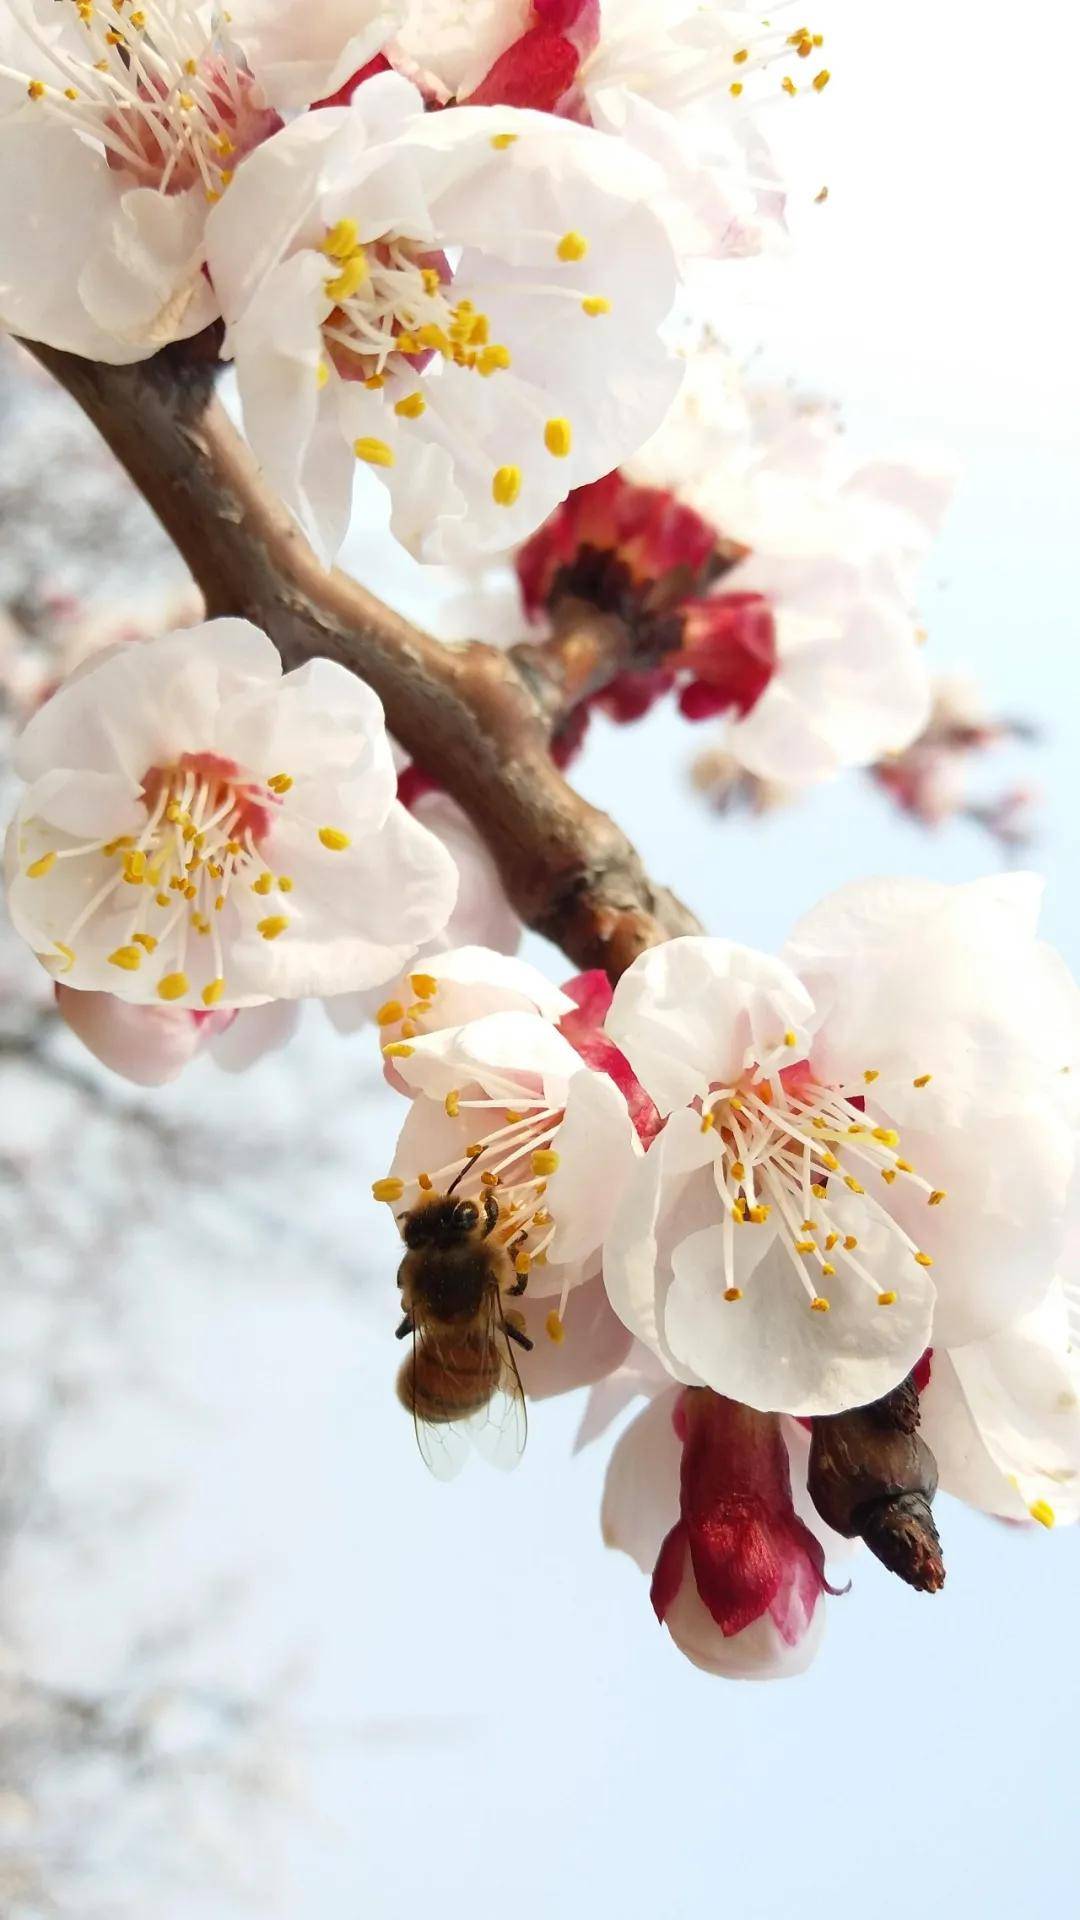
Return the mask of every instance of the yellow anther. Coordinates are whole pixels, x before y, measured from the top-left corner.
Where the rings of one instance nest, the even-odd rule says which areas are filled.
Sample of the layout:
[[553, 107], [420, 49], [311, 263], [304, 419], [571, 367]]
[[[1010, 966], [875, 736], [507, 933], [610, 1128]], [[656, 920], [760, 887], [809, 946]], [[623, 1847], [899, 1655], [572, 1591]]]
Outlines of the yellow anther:
[[611, 313], [611, 301], [603, 296], [594, 295], [584, 297], [581, 303], [583, 312], [590, 317], [597, 317]]
[[168, 894], [163, 892], [160, 892], [155, 895], [155, 904], [160, 908], [168, 907], [171, 903]]
[[818, 1229], [818, 1223], [812, 1219], [805, 1219], [802, 1223], [802, 1231], [806, 1233], [816, 1232]]
[[743, 1293], [740, 1288], [733, 1286], [725, 1290], [723, 1297], [728, 1302], [734, 1302], [742, 1299]]
[[511, 362], [511, 354], [504, 344], [493, 344], [482, 349], [476, 362], [477, 370], [482, 377], [488, 377], [496, 371], [509, 369]]
[[225, 991], [225, 981], [223, 977], [219, 977], [208, 983], [202, 991], [201, 997], [204, 1005], [209, 1008], [219, 1003]]
[[853, 1175], [844, 1175], [844, 1184], [853, 1192], [859, 1194], [863, 1194], [866, 1190]]
[[404, 1017], [404, 1008], [399, 1000], [388, 1000], [379, 1007], [376, 1014], [376, 1022], [380, 1027], [396, 1024]]
[[813, 1183], [811, 1186], [811, 1191], [814, 1196], [819, 1199], [826, 1199], [827, 1191], [826, 1186], [822, 1183]]
[[881, 1169], [881, 1177], [885, 1183], [890, 1185], [894, 1183], [897, 1177], [897, 1172], [893, 1169]]
[[268, 941], [276, 939], [287, 929], [289, 922], [287, 917], [279, 915], [266, 917], [257, 924], [257, 930], [264, 939]]
[[928, 1073], [919, 1076], [914, 1079], [912, 1084], [916, 1088], [920, 1089], [925, 1087], [932, 1080], [932, 1075]]
[[824, 1276], [831, 1277], [835, 1276], [836, 1270], [834, 1266], [827, 1262], [823, 1262], [821, 1271]]
[[872, 1084], [879, 1076], [880, 1070], [865, 1070], [862, 1077], [866, 1084]]
[[[395, 338], [394, 344], [397, 350], [407, 356], [417, 354], [420, 350], [419, 342], [414, 333], [404, 328]], [[384, 384], [382, 377], [374, 376], [379, 379], [380, 385]]]
[[887, 1307], [895, 1304], [897, 1297], [896, 1292], [892, 1290], [888, 1290], [880, 1293], [877, 1297], [878, 1306]]
[[286, 875], [278, 876], [277, 885], [279, 891], [284, 894], [291, 893], [294, 884], [292, 878]]
[[558, 1153], [549, 1149], [538, 1149], [532, 1153], [531, 1162], [534, 1175], [540, 1178], [552, 1175], [558, 1170], [560, 1163], [560, 1157]]
[[814, 76], [812, 84], [815, 91], [822, 92], [829, 82], [831, 77], [830, 69], [823, 69]]
[[827, 1235], [825, 1242], [825, 1251], [829, 1253], [838, 1242], [840, 1237], [837, 1232], [833, 1231]]
[[845, 1251], [854, 1251], [858, 1246], [858, 1241], [856, 1236], [848, 1234], [844, 1238], [843, 1244]]
[[438, 982], [436, 977], [426, 973], [420, 972], [410, 975], [410, 987], [417, 999], [428, 1000], [436, 996], [438, 988]]
[[400, 1199], [404, 1192], [404, 1182], [399, 1178], [390, 1176], [376, 1180], [372, 1185], [372, 1196], [376, 1201], [392, 1203]]
[[828, 1299], [819, 1296], [811, 1300], [810, 1305], [812, 1310], [816, 1312], [823, 1313], [830, 1311], [830, 1303]]
[[204, 936], [209, 935], [211, 928], [211, 923], [206, 917], [199, 913], [193, 912], [191, 919], [191, 923], [198, 934]]
[[490, 1171], [486, 1171], [481, 1174], [481, 1183], [487, 1187], [494, 1187], [501, 1184], [499, 1175]]
[[46, 88], [45, 83], [38, 79], [31, 79], [27, 86], [27, 94], [30, 100], [36, 101], [42, 98], [46, 92]]
[[572, 430], [570, 421], [564, 417], [555, 417], [548, 420], [544, 429], [544, 443], [547, 450], [551, 455], [561, 458], [569, 455], [572, 444]]
[[[178, 104], [182, 111], [189, 112], [195, 107], [195, 100], [193, 95], [185, 91], [178, 94]], [[121, 42], [121, 36], [108, 35], [107, 38], [118, 44]]]
[[749, 58], [749, 49], [740, 49], [733, 54], [733, 64], [742, 64]]
[[426, 409], [426, 401], [422, 393], [417, 391], [396, 402], [394, 406], [394, 412], [399, 416], [410, 419], [416, 419], [422, 416]]
[[320, 359], [315, 369], [316, 384], [320, 390], [325, 387], [329, 380], [330, 374], [328, 363], [324, 359]]
[[407, 1019], [402, 1023], [401, 1030], [401, 1034], [403, 1038], [410, 1039], [416, 1036], [417, 1028], [413, 1021]]
[[561, 1345], [565, 1339], [565, 1329], [564, 1324], [557, 1311], [551, 1310], [545, 1320], [545, 1330], [549, 1339], [556, 1345]]
[[460, 1103], [460, 1093], [456, 1090], [452, 1090], [445, 1095], [444, 1110], [448, 1117], [454, 1118], [458, 1116]]
[[76, 956], [72, 948], [64, 942], [54, 940], [54, 947], [66, 964], [57, 971], [63, 972], [71, 971], [71, 967], [75, 964]]
[[504, 132], [491, 136], [490, 146], [497, 151], [505, 150], [515, 143], [519, 137], [516, 133]]
[[814, 1130], [827, 1132], [831, 1130], [831, 1123], [826, 1119], [819, 1116], [812, 1117], [811, 1125]]
[[715, 1127], [715, 1116], [712, 1110], [702, 1113], [700, 1124], [700, 1132], [705, 1133], [711, 1130]]
[[552, 1222], [552, 1216], [544, 1209], [538, 1209], [532, 1217], [532, 1224], [541, 1227], [551, 1226]]
[[135, 972], [140, 968], [143, 957], [143, 951], [141, 946], [129, 945], [116, 949], [109, 957], [109, 963], [123, 970]]
[[895, 1165], [898, 1172], [909, 1174], [913, 1173], [914, 1169], [910, 1162], [904, 1159], [897, 1158]]
[[417, 1185], [424, 1191], [431, 1191], [433, 1187], [433, 1182], [431, 1176], [426, 1172], [420, 1172], [417, 1176]]
[[839, 1171], [840, 1163], [836, 1156], [829, 1150], [821, 1152], [819, 1156], [824, 1166], [830, 1171]]
[[559, 240], [556, 247], [557, 258], [564, 262], [573, 262], [582, 260], [588, 252], [588, 243], [584, 236], [576, 230], [569, 230]]
[[917, 1264], [924, 1268], [928, 1268], [932, 1266], [933, 1262], [931, 1256], [923, 1252], [919, 1251], [914, 1253], [914, 1259]]
[[432, 296], [439, 291], [441, 283], [440, 276], [436, 269], [428, 267], [421, 270], [421, 277], [425, 292]]
[[507, 1107], [505, 1110], [506, 1121], [511, 1124], [515, 1124], [521, 1121], [525, 1117], [522, 1113]]
[[283, 795], [291, 789], [294, 783], [293, 778], [285, 773], [279, 773], [270, 777], [267, 783], [270, 789], [279, 795]]
[[368, 277], [366, 254], [361, 250], [344, 261], [338, 274], [325, 280], [324, 288], [325, 296], [340, 305], [351, 298]]
[[947, 1196], [946, 1190], [936, 1189], [929, 1194], [927, 1204], [931, 1206], [936, 1206], [941, 1204]]
[[1042, 1526], [1049, 1529], [1054, 1527], [1056, 1519], [1055, 1511], [1046, 1500], [1039, 1499], [1029, 1505], [1028, 1510], [1031, 1517]]
[[794, 1047], [797, 1042], [797, 1036], [794, 1030], [789, 1028], [784, 1035], [784, 1045], [789, 1048]]
[[407, 1043], [398, 1041], [385, 1045], [382, 1050], [385, 1057], [400, 1057], [404, 1058], [411, 1057], [414, 1051], [413, 1047]]
[[163, 977], [158, 984], [157, 991], [158, 997], [165, 1001], [175, 1001], [185, 996], [190, 991], [190, 984], [186, 975], [182, 972], [174, 972]]
[[77, 89], [69, 86], [64, 89], [64, 97], [71, 101], [76, 101], [79, 97]]
[[385, 385], [385, 375], [376, 374], [368, 377], [362, 383], [367, 390], [377, 391], [382, 389]]
[[492, 480], [492, 498], [496, 504], [506, 507], [512, 506], [518, 498], [521, 490], [522, 475], [519, 467], [510, 465], [501, 467], [495, 473]]
[[742, 81], [734, 81], [729, 84], [729, 91], [732, 96], [738, 98], [742, 94], [744, 89]]
[[894, 1148], [898, 1143], [900, 1137], [896, 1130], [879, 1127], [875, 1127], [872, 1131], [872, 1138], [883, 1144]]
[[530, 1254], [526, 1250], [521, 1250], [515, 1255], [514, 1266], [517, 1275], [524, 1275], [530, 1273], [532, 1262]]
[[243, 844], [231, 838], [226, 844], [225, 849], [226, 854], [235, 857], [240, 855], [244, 850], [242, 845]]
[[745, 1166], [739, 1159], [731, 1163], [730, 1171], [733, 1178], [739, 1181], [744, 1180], [746, 1171]]
[[467, 1146], [465, 1152], [468, 1159], [473, 1160], [477, 1158], [483, 1153], [484, 1149], [482, 1143], [474, 1143]]
[[257, 894], [264, 897], [270, 893], [273, 885], [273, 875], [268, 871], [264, 871], [255, 882], [251, 883], [251, 890]]
[[807, 1254], [815, 1251], [815, 1242], [810, 1238], [809, 1240], [799, 1240], [794, 1243], [795, 1251], [801, 1254]]
[[353, 450], [356, 458], [368, 464], [389, 468], [394, 465], [395, 459], [393, 449], [383, 440], [370, 437], [360, 437], [353, 442]]
[[344, 261], [352, 256], [360, 244], [357, 223], [349, 217], [342, 217], [330, 228], [320, 246], [320, 250], [331, 258]]
[[784, 76], [781, 85], [783, 90], [790, 96], [794, 96], [797, 92], [797, 88], [795, 83], [790, 76]]
[[752, 1224], [764, 1224], [768, 1219], [771, 1209], [767, 1206], [759, 1206], [750, 1207], [748, 1218]]
[[214, 910], [219, 913], [224, 909], [225, 903], [225, 897], [222, 893], [215, 897], [214, 904]]
[[134, 933], [133, 942], [142, 947], [147, 954], [155, 952], [158, 943], [155, 937], [147, 933]]
[[34, 879], [46, 876], [52, 869], [56, 862], [57, 856], [55, 850], [50, 850], [31, 863], [26, 870], [27, 877]]
[[141, 851], [132, 851], [125, 855], [123, 866], [123, 878], [128, 884], [141, 885], [146, 875], [146, 854]]
[[325, 849], [335, 852], [347, 850], [351, 844], [350, 836], [335, 827], [323, 826], [318, 831], [318, 837], [320, 842]]

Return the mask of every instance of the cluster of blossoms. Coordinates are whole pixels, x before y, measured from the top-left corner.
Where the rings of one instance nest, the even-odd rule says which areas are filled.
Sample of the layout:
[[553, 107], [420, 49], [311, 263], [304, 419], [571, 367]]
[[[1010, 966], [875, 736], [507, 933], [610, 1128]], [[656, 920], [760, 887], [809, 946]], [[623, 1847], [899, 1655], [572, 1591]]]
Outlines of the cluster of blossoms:
[[[602, 1403], [593, 1432], [640, 1392], [651, 1402], [616, 1447], [605, 1497], [604, 1535], [653, 1572], [653, 1606], [690, 1659], [717, 1672], [772, 1675], [805, 1666], [822, 1630], [826, 1556], [857, 1535], [918, 1586], [941, 1584], [935, 1534], [923, 1561], [895, 1560], [892, 1533], [909, 1507], [877, 1513], [878, 1498], [930, 1502], [933, 1471], [842, 1501], [829, 1480], [828, 1430], [911, 1381], [944, 1488], [994, 1515], [1052, 1525], [1080, 1514], [1080, 1365], [1069, 1340], [1070, 1287], [1059, 1276], [1077, 1154], [1074, 1071], [1080, 1058], [1080, 994], [1054, 952], [1037, 941], [1038, 885], [1022, 876], [955, 887], [908, 881], [853, 884], [798, 924], [780, 959], [709, 937], [678, 938], [642, 954], [612, 991], [602, 976], [583, 976], [560, 994], [527, 964], [471, 948], [432, 958], [411, 981], [412, 1000], [380, 1009], [390, 1077], [412, 1101], [391, 1165], [374, 1196], [405, 1213], [433, 1189], [498, 1202], [497, 1242], [512, 1248], [529, 1329], [544, 1350], [521, 1361], [526, 1388], [541, 1395], [590, 1381]], [[916, 1467], [930, 1460], [921, 1441], [903, 1438]]]
[[223, 320], [223, 357], [235, 360], [247, 434], [269, 477], [327, 558], [342, 545], [358, 472], [368, 491], [389, 490], [394, 535], [425, 560], [466, 560], [519, 543], [571, 489], [593, 483], [634, 452], [659, 425], [678, 387], [681, 369], [662, 336], [684, 261], [735, 258], [761, 249], [781, 223], [784, 197], [751, 114], [755, 94], [801, 91], [790, 70], [814, 71], [806, 92], [827, 85], [818, 35], [764, 23], [745, 6], [710, 11], [676, 0], [657, 12], [635, 0], [339, 0], [313, 10], [290, 0], [111, 0], [5, 0], [0, 13], [0, 157], [25, 188], [0, 211], [0, 318], [26, 337], [109, 363], [135, 362]]

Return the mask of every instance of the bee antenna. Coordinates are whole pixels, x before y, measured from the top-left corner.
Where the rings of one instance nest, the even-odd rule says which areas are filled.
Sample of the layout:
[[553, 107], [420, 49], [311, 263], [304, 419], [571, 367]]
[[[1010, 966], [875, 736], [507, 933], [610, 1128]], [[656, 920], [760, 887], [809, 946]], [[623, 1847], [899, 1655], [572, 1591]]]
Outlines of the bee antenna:
[[446, 1196], [449, 1197], [466, 1174], [476, 1163], [481, 1156], [475, 1153], [471, 1158], [467, 1157], [464, 1164], [459, 1172], [454, 1178], [446, 1190]]

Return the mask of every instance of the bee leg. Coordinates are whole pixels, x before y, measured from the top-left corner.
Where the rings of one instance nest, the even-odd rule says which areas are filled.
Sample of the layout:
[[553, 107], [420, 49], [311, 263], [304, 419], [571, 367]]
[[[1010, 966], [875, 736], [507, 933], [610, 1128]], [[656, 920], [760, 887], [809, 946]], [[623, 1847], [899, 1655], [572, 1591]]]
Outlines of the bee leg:
[[491, 1189], [486, 1188], [483, 1199], [484, 1221], [483, 1237], [488, 1237], [498, 1223], [500, 1215], [499, 1205]]
[[507, 1335], [526, 1351], [533, 1351], [534, 1342], [508, 1320], [504, 1323]]
[[396, 1330], [395, 1338], [401, 1340], [414, 1331], [412, 1319], [409, 1314], [406, 1314]]
[[528, 1283], [528, 1273], [523, 1273], [518, 1275], [515, 1283], [506, 1290], [509, 1297], [520, 1297], [525, 1293]]

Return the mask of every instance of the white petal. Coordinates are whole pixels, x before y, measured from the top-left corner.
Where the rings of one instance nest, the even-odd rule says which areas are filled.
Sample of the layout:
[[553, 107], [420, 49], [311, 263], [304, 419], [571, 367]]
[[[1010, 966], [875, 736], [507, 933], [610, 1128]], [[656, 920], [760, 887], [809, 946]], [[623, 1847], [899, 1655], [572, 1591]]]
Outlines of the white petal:
[[[552, 1144], [561, 1159], [558, 1169], [549, 1179], [545, 1205], [558, 1223], [548, 1257], [555, 1265], [584, 1260], [602, 1244], [627, 1181], [642, 1151], [622, 1093], [605, 1074], [579, 1071], [570, 1082], [564, 1120]], [[542, 1294], [549, 1269], [534, 1270], [530, 1289]]]
[[280, 0], [231, 0], [229, 14], [230, 32], [243, 48], [252, 71], [273, 104], [285, 111], [296, 110], [331, 95], [381, 51], [401, 23], [402, 6], [387, 0], [319, 0], [318, 7], [283, 6]]
[[702, 1602], [689, 1570], [664, 1622], [679, 1650], [698, 1668], [729, 1679], [767, 1680], [792, 1677], [805, 1671], [817, 1653], [824, 1630], [825, 1607], [817, 1605], [807, 1631], [793, 1646], [785, 1642], [768, 1612], [739, 1633], [726, 1638]]
[[651, 948], [634, 961], [616, 987], [605, 1027], [663, 1113], [701, 1095], [710, 1084], [730, 1085], [747, 1068], [782, 1046], [785, 1032], [793, 1028], [798, 1036], [794, 1059], [808, 1051], [807, 1038], [816, 1024], [813, 1004], [803, 985], [780, 960], [727, 941], [688, 935]]
[[93, 320], [121, 344], [128, 343], [150, 353], [170, 341], [189, 337], [208, 325], [219, 314], [217, 299], [202, 269], [204, 256], [203, 239], [207, 207], [201, 186], [171, 196], [150, 188], [131, 189], [118, 198], [113, 217], [77, 278], [78, 295]]
[[690, 1220], [697, 1224], [690, 1195], [696, 1187], [699, 1208], [703, 1198], [707, 1209], [717, 1205], [711, 1174], [713, 1149], [694, 1112], [676, 1112], [631, 1174], [603, 1247], [604, 1282], [613, 1308], [634, 1335], [653, 1351], [674, 1379], [700, 1385], [699, 1376], [680, 1365], [670, 1351], [663, 1331], [662, 1300], [669, 1278], [660, 1250], [663, 1232], [677, 1218], [684, 1233]]
[[606, 1546], [628, 1553], [647, 1577], [651, 1577], [663, 1541], [679, 1516], [682, 1445], [672, 1424], [682, 1389], [674, 1388], [657, 1396], [622, 1433], [612, 1453], [605, 1478], [601, 1514], [602, 1535]]

